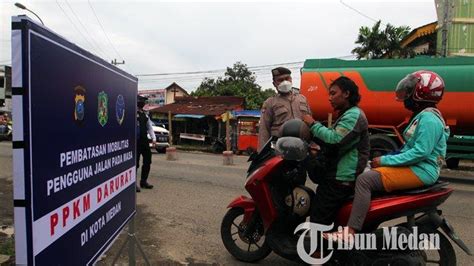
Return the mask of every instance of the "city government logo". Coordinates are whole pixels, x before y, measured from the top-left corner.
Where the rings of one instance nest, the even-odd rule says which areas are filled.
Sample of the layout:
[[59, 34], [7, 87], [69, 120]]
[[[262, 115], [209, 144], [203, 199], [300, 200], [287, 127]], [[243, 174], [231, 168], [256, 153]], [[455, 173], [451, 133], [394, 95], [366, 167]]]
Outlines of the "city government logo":
[[75, 104], [74, 109], [74, 120], [78, 125], [82, 125], [84, 120], [85, 108], [85, 95], [86, 91], [84, 87], [80, 86], [76, 86], [74, 89], [75, 94], [74, 99]]
[[118, 124], [121, 125], [123, 122], [125, 115], [125, 102], [123, 97], [120, 93], [117, 97], [116, 104], [116, 116]]
[[103, 91], [101, 91], [98, 95], [98, 120], [101, 126], [104, 127], [106, 124], [108, 120], [108, 95]]

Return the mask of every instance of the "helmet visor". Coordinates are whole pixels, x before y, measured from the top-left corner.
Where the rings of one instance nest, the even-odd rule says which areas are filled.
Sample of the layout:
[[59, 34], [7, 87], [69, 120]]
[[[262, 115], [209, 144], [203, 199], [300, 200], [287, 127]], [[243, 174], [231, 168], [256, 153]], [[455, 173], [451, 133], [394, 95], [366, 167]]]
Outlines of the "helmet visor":
[[418, 81], [418, 79], [415, 75], [409, 74], [411, 75], [408, 75], [398, 83], [398, 84], [395, 91], [396, 95], [396, 100], [399, 101], [403, 101], [409, 98], [413, 93], [415, 87]]

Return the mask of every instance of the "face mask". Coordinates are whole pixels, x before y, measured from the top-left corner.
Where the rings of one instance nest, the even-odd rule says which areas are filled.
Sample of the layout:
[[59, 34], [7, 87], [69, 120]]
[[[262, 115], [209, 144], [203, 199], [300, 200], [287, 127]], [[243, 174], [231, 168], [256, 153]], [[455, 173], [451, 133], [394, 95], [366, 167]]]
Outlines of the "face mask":
[[290, 81], [286, 81], [286, 80], [282, 82], [278, 85], [277, 90], [279, 91], [277, 92], [284, 93], [289, 93], [291, 91], [292, 87], [292, 83]]

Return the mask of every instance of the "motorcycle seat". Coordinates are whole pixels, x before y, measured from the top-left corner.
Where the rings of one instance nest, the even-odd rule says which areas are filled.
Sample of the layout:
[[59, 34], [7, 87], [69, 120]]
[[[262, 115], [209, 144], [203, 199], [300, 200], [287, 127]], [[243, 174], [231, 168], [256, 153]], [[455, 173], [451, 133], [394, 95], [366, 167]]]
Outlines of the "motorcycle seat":
[[419, 194], [435, 190], [437, 190], [450, 184], [449, 183], [449, 182], [442, 181], [438, 180], [438, 181], [431, 185], [425, 186], [418, 188], [406, 190], [396, 191], [396, 192], [404, 194], [408, 194], [412, 195], [415, 194]]
[[[379, 198], [392, 195], [412, 195], [425, 193], [430, 191], [437, 190], [450, 184], [449, 183], [449, 182], [442, 181], [438, 181], [432, 185], [420, 187], [419, 188], [404, 190], [399, 190], [391, 192], [376, 192], [372, 193], [372, 199]], [[348, 201], [352, 201], [354, 199], [354, 195], [350, 195], [352, 196], [348, 197]]]
[[381, 197], [389, 195], [412, 195], [425, 193], [430, 191], [434, 191], [446, 186], [449, 185], [449, 182], [441, 181], [438, 180], [437, 182], [431, 185], [421, 187], [412, 189], [400, 190], [398, 190], [390, 192], [378, 192], [373, 194], [372, 198]]

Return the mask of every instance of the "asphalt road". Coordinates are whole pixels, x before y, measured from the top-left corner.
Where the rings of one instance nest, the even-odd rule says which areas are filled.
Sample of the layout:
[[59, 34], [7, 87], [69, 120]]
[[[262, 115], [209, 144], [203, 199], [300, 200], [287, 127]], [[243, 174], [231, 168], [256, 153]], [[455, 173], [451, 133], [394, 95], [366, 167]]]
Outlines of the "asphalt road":
[[[238, 264], [227, 252], [221, 242], [219, 229], [222, 218], [227, 210], [227, 204], [237, 196], [246, 193], [243, 187], [245, 180], [245, 173], [248, 165], [246, 156], [234, 156], [235, 165], [229, 166], [222, 165], [222, 157], [218, 155], [195, 153], [184, 153], [180, 152], [178, 161], [165, 161], [165, 155], [154, 154], [150, 182], [156, 185], [156, 189], [144, 191], [138, 194], [138, 205], [146, 218], [150, 227], [142, 228], [139, 237], [149, 246], [146, 253], [160, 261], [187, 263], [197, 262], [201, 263]], [[459, 235], [471, 249], [474, 249], [474, 233], [471, 228], [474, 221], [474, 185], [451, 184], [455, 191], [442, 207], [444, 215], [451, 223]], [[474, 265], [474, 258], [467, 255], [455, 246], [459, 265]], [[288, 261], [273, 254], [261, 262], [261, 264], [288, 264]], [[474, 177], [473, 171], [467, 173]]]
[[[151, 190], [144, 190], [137, 194], [137, 235], [148, 257], [154, 265], [158, 264], [191, 263], [238, 265], [242, 264], [230, 257], [223, 246], [220, 237], [220, 223], [226, 211], [227, 204], [238, 195], [246, 194], [243, 187], [247, 167], [246, 156], [234, 156], [235, 165], [229, 166], [222, 165], [222, 157], [218, 155], [179, 152], [179, 161], [166, 161], [163, 154], [153, 154], [153, 160], [152, 169], [149, 181], [156, 186]], [[455, 228], [458, 234], [473, 251], [474, 249], [474, 233], [472, 225], [474, 221], [474, 185], [458, 184], [450, 184], [456, 190], [449, 199], [441, 206], [445, 216]], [[12, 165], [11, 158], [11, 142], [0, 142], [0, 194], [2, 201], [2, 208], [0, 220], [4, 226], [12, 222], [12, 203], [7, 201], [11, 194]], [[123, 233], [116, 242], [106, 254], [100, 264], [109, 264], [126, 237]], [[474, 258], [466, 255], [456, 246], [458, 265], [474, 265]], [[287, 265], [288, 261], [272, 254], [260, 264]], [[126, 249], [120, 257], [120, 262], [126, 262], [127, 254]], [[137, 251], [137, 260], [139, 264], [143, 262]], [[462, 175], [471, 174], [474, 179], [472, 170], [468, 170]]]

